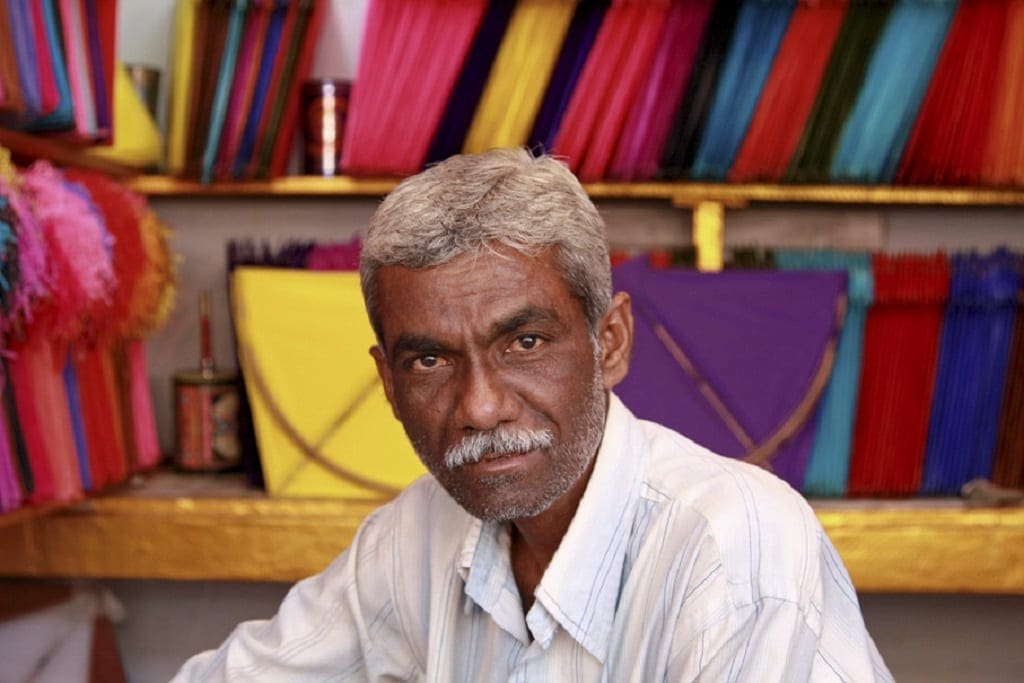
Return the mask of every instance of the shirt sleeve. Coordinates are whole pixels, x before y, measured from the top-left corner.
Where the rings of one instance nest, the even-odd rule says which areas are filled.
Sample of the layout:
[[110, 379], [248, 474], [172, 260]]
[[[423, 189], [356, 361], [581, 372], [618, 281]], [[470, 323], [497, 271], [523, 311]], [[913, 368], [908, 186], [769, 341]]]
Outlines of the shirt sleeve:
[[418, 668], [403, 632], [391, 590], [394, 571], [394, 529], [388, 518], [394, 513], [388, 506], [372, 514], [361, 527], [352, 545], [322, 573], [299, 582], [290, 590], [273, 619], [244, 622], [239, 625], [218, 649], [201, 653], [188, 660], [171, 683], [268, 680], [311, 681], [337, 680], [354, 681], [387, 679], [410, 680]]

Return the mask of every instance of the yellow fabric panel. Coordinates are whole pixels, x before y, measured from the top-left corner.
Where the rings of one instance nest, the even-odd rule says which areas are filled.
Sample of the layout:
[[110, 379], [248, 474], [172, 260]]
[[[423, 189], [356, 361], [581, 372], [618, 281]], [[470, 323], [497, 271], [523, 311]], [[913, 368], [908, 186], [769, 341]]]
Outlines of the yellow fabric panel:
[[248, 268], [238, 268], [232, 276], [232, 301], [239, 349], [268, 491], [272, 496], [382, 499], [390, 497], [425, 471], [389, 406], [368, 349], [376, 342], [363, 306], [357, 273]]
[[171, 74], [170, 106], [168, 113], [168, 130], [167, 171], [174, 176], [184, 174], [188, 123], [187, 119], [188, 103], [191, 92], [191, 81], [192, 61], [196, 14], [200, 0], [178, 0], [176, 16], [175, 37], [172, 59]]
[[576, 6], [576, 0], [521, 0], [514, 11], [490, 73], [465, 141], [463, 151], [469, 153], [483, 152], [494, 147], [513, 147], [525, 144], [544, 95]]
[[86, 151], [87, 155], [118, 162], [139, 168], [156, 167], [161, 159], [163, 141], [157, 124], [132, 86], [130, 78], [124, 64], [117, 62], [114, 72], [114, 99], [113, 140], [111, 145], [90, 147]]

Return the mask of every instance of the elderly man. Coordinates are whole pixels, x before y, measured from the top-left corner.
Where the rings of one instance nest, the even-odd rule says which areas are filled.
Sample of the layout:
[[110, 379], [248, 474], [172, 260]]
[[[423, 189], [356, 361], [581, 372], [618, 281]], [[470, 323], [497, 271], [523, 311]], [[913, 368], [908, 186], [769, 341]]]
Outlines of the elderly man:
[[636, 419], [611, 391], [628, 370], [634, 327], [628, 294], [613, 294], [603, 220], [573, 175], [558, 160], [520, 150], [496, 150], [485, 154], [454, 157], [402, 182], [383, 202], [366, 232], [361, 263], [362, 292], [379, 343], [371, 351], [393, 410], [430, 473], [366, 519], [352, 546], [321, 574], [295, 585], [272, 621], [241, 624], [218, 651], [200, 654], [183, 666], [179, 680], [683, 681], [891, 680], [863, 623], [854, 589], [833, 547], [804, 500], [776, 477], [755, 467], [716, 455], [663, 426]]

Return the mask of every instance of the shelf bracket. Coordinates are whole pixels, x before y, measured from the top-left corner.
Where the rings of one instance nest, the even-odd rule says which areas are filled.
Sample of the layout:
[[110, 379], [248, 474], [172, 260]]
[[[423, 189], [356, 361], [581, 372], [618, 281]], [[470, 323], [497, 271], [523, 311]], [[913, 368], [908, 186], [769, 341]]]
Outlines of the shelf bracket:
[[692, 238], [696, 253], [697, 269], [706, 272], [717, 272], [722, 270], [724, 265], [724, 219], [725, 207], [722, 202], [712, 201], [700, 201], [693, 206], [692, 227]]

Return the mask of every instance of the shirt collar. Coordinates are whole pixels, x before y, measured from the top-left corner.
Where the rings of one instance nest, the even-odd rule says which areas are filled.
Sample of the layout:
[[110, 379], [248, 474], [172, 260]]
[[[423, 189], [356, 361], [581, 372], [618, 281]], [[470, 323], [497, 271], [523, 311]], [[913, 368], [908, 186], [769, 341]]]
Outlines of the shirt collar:
[[640, 436], [634, 417], [615, 395], [611, 393], [605, 430], [591, 478], [568, 530], [535, 592], [536, 601], [526, 621], [542, 645], [554, 635], [554, 621], [600, 661], [604, 663], [619, 596], [628, 541], [638, 497], [639, 483], [644, 467], [645, 449], [630, 446]]
[[527, 625], [537, 641], [547, 649], [559, 625], [602, 663], [605, 659], [621, 586], [623, 567], [636, 504], [646, 449], [632, 446], [641, 436], [635, 418], [614, 394], [610, 394], [609, 407], [604, 433], [590, 480], [567, 532], [535, 591], [535, 601], [524, 623], [519, 598], [510, 566], [508, 532], [505, 526], [473, 519], [458, 558], [458, 570], [465, 582], [465, 594], [492, 616], [500, 627], [523, 640]]
[[[511, 539], [506, 525], [482, 521], [467, 514], [471, 521], [457, 561], [457, 570], [464, 582], [464, 594], [488, 613], [498, 626], [526, 645], [530, 641], [523, 615], [521, 601], [510, 562], [510, 549]], [[472, 607], [467, 601], [464, 609], [468, 610]]]

